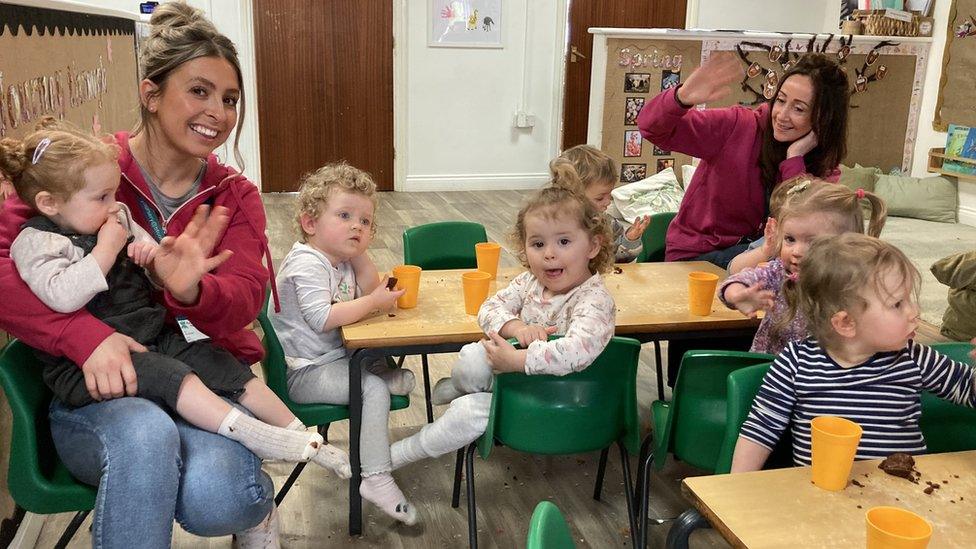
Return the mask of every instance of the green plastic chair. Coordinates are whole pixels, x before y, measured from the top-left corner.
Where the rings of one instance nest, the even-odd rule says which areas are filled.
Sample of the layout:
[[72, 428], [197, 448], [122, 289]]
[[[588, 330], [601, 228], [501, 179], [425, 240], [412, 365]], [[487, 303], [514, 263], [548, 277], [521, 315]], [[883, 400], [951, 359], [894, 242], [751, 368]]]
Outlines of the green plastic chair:
[[665, 240], [668, 227], [670, 223], [677, 214], [677, 212], [664, 212], [651, 215], [649, 224], [642, 236], [642, 251], [634, 261], [640, 263], [647, 262], [661, 262], [665, 261]]
[[[446, 221], [422, 225], [406, 229], [403, 234], [404, 264], [420, 266], [424, 270], [464, 269], [477, 267], [475, 244], [489, 241], [484, 226], [478, 223], [462, 221]], [[428, 424], [433, 421], [428, 355], [421, 355]], [[402, 364], [402, 356], [398, 363]]]
[[[296, 403], [289, 397], [286, 378], [287, 367], [283, 349], [267, 314], [267, 300], [258, 317], [259, 322], [264, 333], [265, 358], [260, 361], [266, 384], [285, 404], [294, 415], [307, 426], [315, 426], [320, 434], [328, 441], [328, 430], [331, 423], [348, 419], [349, 415], [348, 406], [317, 403], [313, 404]], [[298, 463], [275, 497], [275, 504], [279, 505], [308, 463]], [[391, 410], [400, 410], [409, 407], [409, 396], [391, 396]]]
[[531, 518], [526, 545], [526, 549], [576, 549], [568, 524], [557, 506], [548, 501], [542, 501], [536, 507]]
[[[724, 438], [715, 473], [721, 474], [730, 473], [733, 454], [740, 430], [750, 411], [763, 379], [771, 366], [767, 363], [743, 368], [730, 373], [727, 378], [727, 387], [728, 403]], [[764, 466], [764, 469], [773, 469], [793, 466], [792, 451], [792, 430], [786, 429]]]
[[733, 371], [753, 365], [771, 362], [775, 357], [767, 354], [722, 350], [694, 350], [686, 352], [682, 359], [671, 402], [658, 400], [652, 403], [652, 430], [642, 442], [637, 485], [640, 489], [640, 537], [646, 540], [650, 485], [650, 470], [652, 463], [658, 471], [663, 468], [668, 454], [695, 467], [713, 472], [717, 471], [725, 433], [727, 408], [727, 376]]
[[[630, 468], [626, 448], [633, 453], [638, 449], [639, 431], [636, 392], [636, 373], [641, 343], [631, 338], [613, 337], [606, 348], [588, 368], [566, 376], [532, 375], [509, 373], [495, 375], [491, 408], [485, 433], [467, 448], [464, 462], [466, 473], [470, 547], [477, 547], [477, 532], [474, 475], [474, 453], [476, 448], [483, 459], [487, 459], [494, 445], [500, 444], [521, 452], [549, 455], [574, 454], [602, 450], [593, 497], [599, 501], [610, 445], [617, 444], [620, 454], [624, 477], [629, 523], [633, 539], [636, 534]], [[453, 507], [458, 507], [461, 474], [459, 465], [455, 472]]]
[[[976, 410], [950, 402], [928, 392], [923, 392], [921, 397], [922, 413], [920, 420], [920, 426], [930, 453], [938, 453], [969, 450], [976, 450]], [[967, 342], [933, 343], [932, 348], [954, 360], [972, 365], [974, 361], [968, 356], [973, 346]]]
[[12, 412], [12, 429], [7, 482], [10, 493], [17, 506], [35, 514], [50, 514], [72, 512], [76, 514], [54, 547], [64, 548], [95, 505], [96, 488], [76, 480], [68, 471], [58, 457], [51, 435], [47, 409], [53, 396], [41, 377], [42, 367], [31, 348], [19, 341], [13, 339], [0, 352], [0, 380]]

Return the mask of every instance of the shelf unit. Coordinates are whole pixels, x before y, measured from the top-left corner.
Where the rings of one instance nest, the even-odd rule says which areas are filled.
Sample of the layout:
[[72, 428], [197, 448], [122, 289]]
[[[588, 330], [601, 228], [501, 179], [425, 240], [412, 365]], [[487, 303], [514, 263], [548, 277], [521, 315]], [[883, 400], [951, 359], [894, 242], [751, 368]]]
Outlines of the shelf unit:
[[958, 178], [958, 179], [976, 183], [976, 173], [968, 174], [951, 171], [943, 170], [943, 163], [947, 160], [959, 162], [972, 166], [975, 173], [976, 171], [976, 159], [967, 158], [945, 155], [945, 148], [931, 148], [929, 154], [928, 171]]

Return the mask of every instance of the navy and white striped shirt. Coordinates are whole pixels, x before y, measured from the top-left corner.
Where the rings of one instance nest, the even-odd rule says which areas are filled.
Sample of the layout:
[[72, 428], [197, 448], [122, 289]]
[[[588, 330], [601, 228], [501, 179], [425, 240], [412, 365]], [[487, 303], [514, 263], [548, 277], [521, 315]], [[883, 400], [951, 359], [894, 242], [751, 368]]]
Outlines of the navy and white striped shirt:
[[863, 429], [856, 459], [884, 458], [894, 452], [925, 453], [926, 447], [919, 425], [921, 413], [920, 392], [925, 390], [958, 404], [976, 408], [976, 370], [966, 364], [954, 361], [925, 346], [912, 341], [902, 350], [876, 354], [865, 362], [850, 368], [843, 368], [827, 355], [815, 339], [789, 343], [777, 358], [764, 378], [752, 408], [741, 429], [740, 435], [771, 450], [787, 427], [792, 425], [794, 462], [798, 465], [809, 465], [811, 461], [811, 441], [810, 422], [815, 417], [826, 415], [843, 417], [859, 424]]

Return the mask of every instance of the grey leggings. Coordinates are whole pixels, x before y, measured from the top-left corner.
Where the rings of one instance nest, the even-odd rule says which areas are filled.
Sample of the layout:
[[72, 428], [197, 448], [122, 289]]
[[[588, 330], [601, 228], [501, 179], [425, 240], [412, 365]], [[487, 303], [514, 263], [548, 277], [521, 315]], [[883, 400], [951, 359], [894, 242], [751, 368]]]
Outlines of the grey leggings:
[[[367, 366], [362, 372], [362, 420], [360, 438], [360, 451], [362, 474], [366, 476], [391, 471], [388, 418], [390, 405], [390, 393], [386, 382], [379, 376], [392, 371], [383, 360]], [[288, 369], [287, 380], [289, 395], [296, 403], [322, 403], [344, 405], [349, 404], [348, 377], [349, 359], [343, 358], [326, 364], [308, 366], [298, 369]]]

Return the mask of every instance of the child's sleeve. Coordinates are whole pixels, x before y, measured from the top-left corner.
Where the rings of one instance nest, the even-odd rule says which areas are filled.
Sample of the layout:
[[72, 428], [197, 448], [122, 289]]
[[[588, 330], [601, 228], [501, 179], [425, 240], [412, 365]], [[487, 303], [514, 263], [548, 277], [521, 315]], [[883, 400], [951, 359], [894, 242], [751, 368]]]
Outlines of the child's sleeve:
[[11, 244], [10, 253], [21, 277], [39, 299], [52, 310], [62, 313], [70, 313], [83, 308], [95, 295], [108, 289], [107, 281], [93, 255], [86, 255], [65, 236], [26, 227]]
[[970, 365], [952, 360], [929, 347], [912, 341], [909, 350], [912, 358], [919, 365], [922, 382], [922, 388], [931, 392], [939, 397], [961, 405], [976, 408], [976, 370]]
[[796, 368], [795, 343], [790, 343], [776, 359], [763, 379], [752, 408], [740, 430], [741, 436], [766, 448], [772, 450], [789, 425], [796, 401], [795, 384]]
[[486, 299], [479, 310], [478, 319], [479, 326], [485, 333], [498, 332], [504, 324], [514, 319], [518, 319], [531, 284], [532, 276], [530, 272], [524, 272], [514, 278], [510, 284], [492, 296]]
[[595, 288], [588, 291], [587, 295], [581, 297], [573, 307], [568, 328], [563, 337], [552, 341], [534, 341], [529, 345], [525, 365], [525, 373], [531, 375], [540, 375], [544, 374], [561, 376], [580, 371], [588, 367], [603, 351], [613, 335], [615, 326], [615, 303], [605, 288]]
[[315, 331], [323, 331], [336, 295], [336, 281], [328, 268], [317, 258], [309, 254], [300, 254], [292, 258], [291, 269], [287, 276], [291, 278], [294, 286], [301, 315], [307, 324]]
[[617, 219], [610, 217], [611, 224], [615, 241], [615, 262], [622, 263], [633, 261], [642, 252], [642, 239], [638, 238], [635, 242], [628, 239], [623, 224]]
[[732, 284], [739, 283], [748, 287], [760, 283], [766, 289], [778, 292], [782, 283], [783, 275], [782, 277], [783, 270], [780, 261], [774, 261], [762, 267], [747, 268], [726, 278], [719, 287], [718, 296], [722, 302], [730, 309], [736, 308], [725, 299], [725, 289]]

